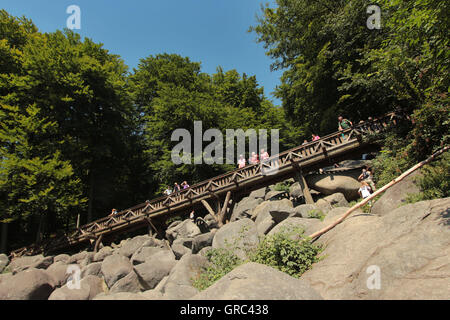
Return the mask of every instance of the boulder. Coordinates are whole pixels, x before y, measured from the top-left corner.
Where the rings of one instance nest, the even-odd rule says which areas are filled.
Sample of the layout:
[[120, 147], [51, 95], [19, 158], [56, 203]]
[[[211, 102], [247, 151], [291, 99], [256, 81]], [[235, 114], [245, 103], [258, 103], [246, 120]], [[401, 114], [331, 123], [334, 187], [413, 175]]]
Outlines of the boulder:
[[59, 262], [64, 262], [62, 263], [67, 264], [70, 258], [71, 257], [67, 254], [60, 254], [56, 256], [55, 256], [53, 260], [54, 263]]
[[319, 238], [318, 242], [324, 245], [324, 250], [321, 254], [324, 258], [301, 276], [326, 299], [353, 299], [386, 300], [397, 299], [408, 300], [412, 299], [449, 300], [450, 272], [450, 198], [428, 201], [424, 201], [403, 206], [381, 217], [367, 214], [359, 214], [351, 216]]
[[281, 200], [281, 199], [285, 198], [289, 198], [289, 193], [285, 191], [269, 191], [265, 196], [264, 200], [267, 201]]
[[105, 258], [102, 263], [101, 267], [101, 271], [105, 280], [105, 281], [109, 288], [111, 288], [115, 282], [126, 276], [133, 270], [133, 266], [129, 260], [125, 256], [117, 254], [113, 254]]
[[212, 245], [213, 248], [224, 248], [232, 250], [234, 254], [244, 260], [247, 256], [247, 251], [252, 249], [259, 245], [259, 239], [257, 231], [256, 225], [251, 219], [246, 218], [234, 222], [230, 222], [217, 231], [214, 237]]
[[265, 200], [261, 199], [263, 198], [256, 198], [244, 197], [242, 200], [237, 203], [231, 215], [230, 222], [233, 222], [241, 219], [248, 218], [252, 215], [252, 210]]
[[277, 224], [271, 216], [267, 217], [257, 225], [257, 232], [260, 237], [265, 235]]
[[324, 197], [323, 199], [326, 201], [333, 207], [339, 206], [340, 207], [348, 207], [349, 204], [345, 197], [342, 193], [334, 193], [334, 194]]
[[110, 294], [102, 293], [96, 296], [93, 300], [148, 300], [143, 295], [139, 293], [122, 292], [118, 292], [116, 293]]
[[248, 198], [253, 199], [264, 199], [267, 192], [267, 188], [265, 187], [264, 187], [257, 190], [252, 191], [249, 195]]
[[166, 234], [167, 238], [171, 243], [178, 238], [192, 238], [200, 234], [201, 234], [201, 232], [198, 226], [190, 219], [187, 219], [182, 222], [174, 227], [170, 228], [166, 230]]
[[99, 262], [103, 261], [106, 257], [112, 254], [113, 254], [114, 250], [110, 246], [106, 246], [102, 248], [94, 255], [92, 262]]
[[305, 281], [292, 277], [285, 273], [265, 265], [249, 262], [237, 267], [208, 288], [191, 298], [194, 300], [318, 300], [322, 299], [318, 292], [314, 289]]
[[149, 236], [145, 235], [141, 236], [138, 236], [131, 239], [130, 239], [124, 243], [118, 251], [119, 254], [129, 258], [143, 246], [150, 238]]
[[60, 287], [64, 285], [67, 281], [70, 275], [67, 271], [68, 271], [68, 265], [64, 263], [61, 261], [54, 263], [45, 270], [48, 275], [53, 279], [53, 283], [55, 287]]
[[8, 256], [5, 255], [7, 254], [0, 254], [0, 274], [2, 273], [4, 269], [8, 266], [9, 262]]
[[315, 205], [318, 209], [319, 210], [323, 212], [323, 213], [327, 213], [333, 209], [333, 208], [330, 203], [322, 198], [317, 201], [316, 201]]
[[208, 259], [199, 255], [185, 254], [171, 271], [168, 279], [162, 290], [165, 299], [170, 299], [179, 300], [191, 298], [200, 291], [192, 286], [192, 279], [198, 276], [201, 271], [209, 265]]
[[8, 278], [0, 283], [0, 300], [47, 300], [54, 289], [53, 280], [47, 273], [45, 270], [30, 268]]
[[348, 201], [355, 200], [359, 198], [358, 191], [360, 183], [357, 179], [361, 172], [360, 168], [350, 170], [342, 171], [342, 168], [337, 168], [336, 172], [332, 172], [321, 174], [308, 175], [305, 178], [309, 187], [325, 195], [331, 195], [337, 193], [342, 193]]
[[421, 171], [417, 171], [406, 177], [403, 181], [402, 181], [393, 186], [384, 192], [382, 196], [374, 203], [370, 213], [377, 215], [382, 216], [390, 213], [402, 205], [406, 204], [406, 199], [409, 194], [415, 194], [420, 192], [420, 189], [417, 185], [415, 181], [418, 178], [422, 176]]
[[291, 201], [287, 199], [281, 199], [283, 200], [271, 201], [266, 201], [257, 206], [253, 211], [252, 216], [252, 220], [255, 220], [255, 223], [258, 224], [265, 219], [271, 215], [270, 211], [275, 212], [279, 212], [282, 216], [290, 215], [293, 205]]
[[141, 293], [140, 292], [140, 296], [146, 299], [147, 300], [162, 300], [163, 298], [163, 296], [161, 292], [154, 290], [148, 290]]
[[78, 264], [87, 257], [88, 252], [87, 251], [83, 251], [81, 252], [80, 252], [71, 256], [67, 262], [67, 264]]
[[304, 204], [294, 207], [291, 213], [290, 217], [297, 217], [304, 218], [308, 218], [310, 217], [310, 213], [314, 210], [319, 211], [317, 210], [321, 210], [315, 205], [311, 204]]
[[9, 272], [10, 273], [6, 273], [0, 274], [0, 284], [5, 281], [12, 277], [13, 275], [13, 274]]
[[300, 182], [296, 182], [290, 186], [289, 189], [289, 196], [294, 199], [297, 199], [303, 197], [303, 192], [299, 183]]
[[[300, 228], [304, 230], [304, 236], [307, 236], [320, 229], [323, 225], [319, 219], [310, 219], [306, 218], [290, 217], [278, 224], [272, 229], [271, 228], [270, 232], [266, 235], [271, 236], [282, 231], [290, 232], [292, 230], [296, 228]], [[292, 238], [295, 239], [301, 239], [295, 233]]]
[[163, 258], [159, 257], [151, 258], [146, 262], [135, 267], [135, 270], [142, 285], [144, 290], [148, 290], [153, 289], [167, 276], [177, 263], [174, 257], [167, 256]]
[[206, 253], [213, 248], [211, 247], [213, 246], [207, 246], [209, 247], [205, 247], [200, 250], [197, 254], [202, 256], [206, 257]]
[[155, 286], [157, 287], [154, 287], [153, 291], [161, 293], [162, 296], [163, 289], [165, 285], [166, 284], [169, 277], [168, 275], [164, 277], [163, 277], [161, 281]]
[[211, 214], [208, 214], [204, 216], [203, 219], [204, 220], [206, 224], [209, 229], [216, 228], [218, 228], [218, 222], [216, 220]]
[[45, 269], [49, 267], [53, 262], [53, 257], [51, 256], [44, 257], [43, 255], [37, 255], [35, 256], [26, 256], [14, 259], [9, 263], [9, 268], [13, 274], [19, 273], [20, 272], [31, 268], [40, 269]]
[[57, 289], [49, 296], [48, 300], [91, 300], [99, 294], [103, 293], [103, 280], [98, 277], [90, 275], [85, 278], [80, 280], [80, 288], [69, 288], [66, 284], [62, 287]]
[[100, 277], [103, 275], [101, 270], [102, 262], [94, 262], [82, 268], [81, 273], [81, 277], [83, 278], [89, 275], [92, 275]]
[[140, 292], [143, 288], [141, 284], [135, 271], [133, 270], [127, 275], [116, 282], [114, 284], [110, 289], [109, 293], [126, 292], [130, 292], [135, 293]]
[[186, 238], [177, 238], [172, 244], [171, 248], [177, 260], [181, 259], [182, 256], [188, 253], [192, 253], [191, 245], [192, 247], [192, 239]]
[[157, 247], [141, 247], [136, 253], [135, 252], [131, 258], [131, 262], [133, 265], [137, 265], [143, 263], [154, 254], [166, 250], [167, 252], [167, 248]]
[[192, 253], [195, 254], [199, 252], [202, 248], [213, 245], [212, 244], [212, 242], [216, 232], [216, 230], [212, 231], [214, 232], [210, 232], [202, 234], [197, 236], [192, 240], [192, 244], [191, 249], [192, 247]]

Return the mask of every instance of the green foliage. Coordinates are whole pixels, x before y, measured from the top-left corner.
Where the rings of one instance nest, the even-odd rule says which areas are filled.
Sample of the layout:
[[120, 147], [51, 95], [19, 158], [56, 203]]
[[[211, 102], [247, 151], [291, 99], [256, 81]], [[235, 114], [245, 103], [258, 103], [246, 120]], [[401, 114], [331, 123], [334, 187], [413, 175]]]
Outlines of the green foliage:
[[313, 209], [308, 212], [308, 216], [309, 218], [313, 218], [320, 219], [322, 222], [326, 216], [326, 214], [321, 210], [317, 209]]
[[312, 267], [312, 264], [318, 261], [318, 257], [317, 256], [320, 251], [320, 247], [312, 244], [310, 240], [303, 238], [304, 230], [300, 228], [297, 227], [293, 228], [283, 228], [280, 232], [273, 235], [267, 236], [262, 240], [256, 250], [251, 256], [250, 260], [254, 262], [264, 264], [275, 268], [292, 276], [297, 278]]
[[319, 261], [318, 255], [321, 251], [321, 247], [312, 244], [310, 240], [303, 237], [304, 231], [302, 228], [294, 227], [289, 228], [283, 228], [279, 233], [263, 238], [258, 247], [252, 250], [247, 250], [247, 255], [249, 259], [245, 261], [236, 256], [230, 248], [211, 249], [207, 251], [206, 256], [211, 264], [196, 277], [192, 279], [194, 287], [200, 290], [204, 290], [218, 280], [238, 266], [246, 262], [250, 261], [270, 266], [294, 277], [299, 278], [303, 273], [311, 268], [313, 263]]
[[408, 196], [407, 201], [408, 203], [412, 203], [425, 200], [430, 200], [440, 198], [445, 198], [450, 196], [450, 155], [447, 151], [442, 157], [442, 159], [429, 165], [425, 166], [422, 170], [422, 176], [416, 179], [421, 190], [421, 192], [417, 194], [412, 194]]
[[274, 187], [274, 191], [282, 191], [289, 192], [290, 188], [289, 184], [284, 182], [279, 182], [281, 183], [277, 183]]
[[227, 249], [220, 248], [218, 249], [211, 249], [207, 251], [206, 256], [210, 263], [210, 265], [201, 273], [197, 277], [193, 279], [193, 286], [199, 290], [203, 290], [210, 286], [218, 280], [238, 266], [244, 262], [240, 258], [233, 254], [231, 250]]

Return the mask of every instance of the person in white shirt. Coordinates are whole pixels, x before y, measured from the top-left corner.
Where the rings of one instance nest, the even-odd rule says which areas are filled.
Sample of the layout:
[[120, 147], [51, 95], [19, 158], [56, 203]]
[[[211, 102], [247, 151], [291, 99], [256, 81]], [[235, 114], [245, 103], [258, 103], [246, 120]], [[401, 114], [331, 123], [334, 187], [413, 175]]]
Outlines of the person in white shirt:
[[244, 155], [240, 155], [240, 159], [238, 161], [238, 167], [241, 168], [245, 167], [246, 163], [246, 161], [244, 157], [242, 156]]
[[[359, 195], [364, 199], [365, 199], [371, 195], [372, 194], [372, 190], [368, 183], [364, 181], [361, 181], [361, 186], [358, 191]], [[369, 201], [369, 205], [371, 208], [372, 204], [371, 201]]]

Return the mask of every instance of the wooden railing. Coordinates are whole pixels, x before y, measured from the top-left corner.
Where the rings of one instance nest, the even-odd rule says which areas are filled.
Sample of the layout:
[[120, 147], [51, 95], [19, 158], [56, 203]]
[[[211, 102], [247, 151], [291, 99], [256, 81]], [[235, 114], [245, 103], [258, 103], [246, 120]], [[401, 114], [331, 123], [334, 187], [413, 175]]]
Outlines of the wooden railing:
[[[355, 125], [351, 128], [330, 134], [318, 140], [301, 145], [271, 157], [260, 163], [247, 166], [198, 183], [189, 188], [173, 194], [156, 198], [119, 212], [113, 216], [108, 216], [82, 226], [69, 235], [52, 240], [46, 247], [61, 247], [68, 246], [91, 239], [95, 239], [101, 234], [105, 234], [122, 225], [129, 224], [158, 215], [176, 211], [176, 207], [195, 202], [208, 197], [213, 193], [217, 195], [238, 188], [240, 184], [270, 175], [275, 175], [287, 168], [309, 166], [314, 164], [314, 157], [319, 161], [324, 159], [316, 157], [325, 153], [331, 153], [335, 150], [354, 145], [354, 149], [359, 146], [358, 141], [364, 136], [385, 130], [391, 125], [395, 125], [402, 118], [394, 113], [390, 113], [385, 116], [374, 121], [369, 121]], [[12, 254], [17, 255], [28, 254], [42, 250], [42, 246], [32, 246], [15, 250]], [[349, 152], [347, 149], [342, 152]]]

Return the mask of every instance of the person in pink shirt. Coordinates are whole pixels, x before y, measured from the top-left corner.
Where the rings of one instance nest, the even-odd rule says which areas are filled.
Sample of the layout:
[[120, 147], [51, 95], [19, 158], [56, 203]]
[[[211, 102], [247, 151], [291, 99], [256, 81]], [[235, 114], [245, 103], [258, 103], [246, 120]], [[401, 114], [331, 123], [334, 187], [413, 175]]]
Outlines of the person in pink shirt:
[[312, 141], [315, 141], [320, 139], [320, 137], [318, 135], [312, 134]]
[[250, 160], [249, 158], [249, 163], [252, 164], [257, 164], [259, 162], [258, 157], [258, 155], [254, 152], [253, 151]]
[[269, 158], [269, 154], [263, 149], [261, 149], [260, 157], [261, 161], [267, 160]]
[[245, 167], [246, 163], [246, 161], [244, 157], [242, 156], [244, 155], [240, 155], [240, 159], [238, 161], [238, 167], [241, 168]]

